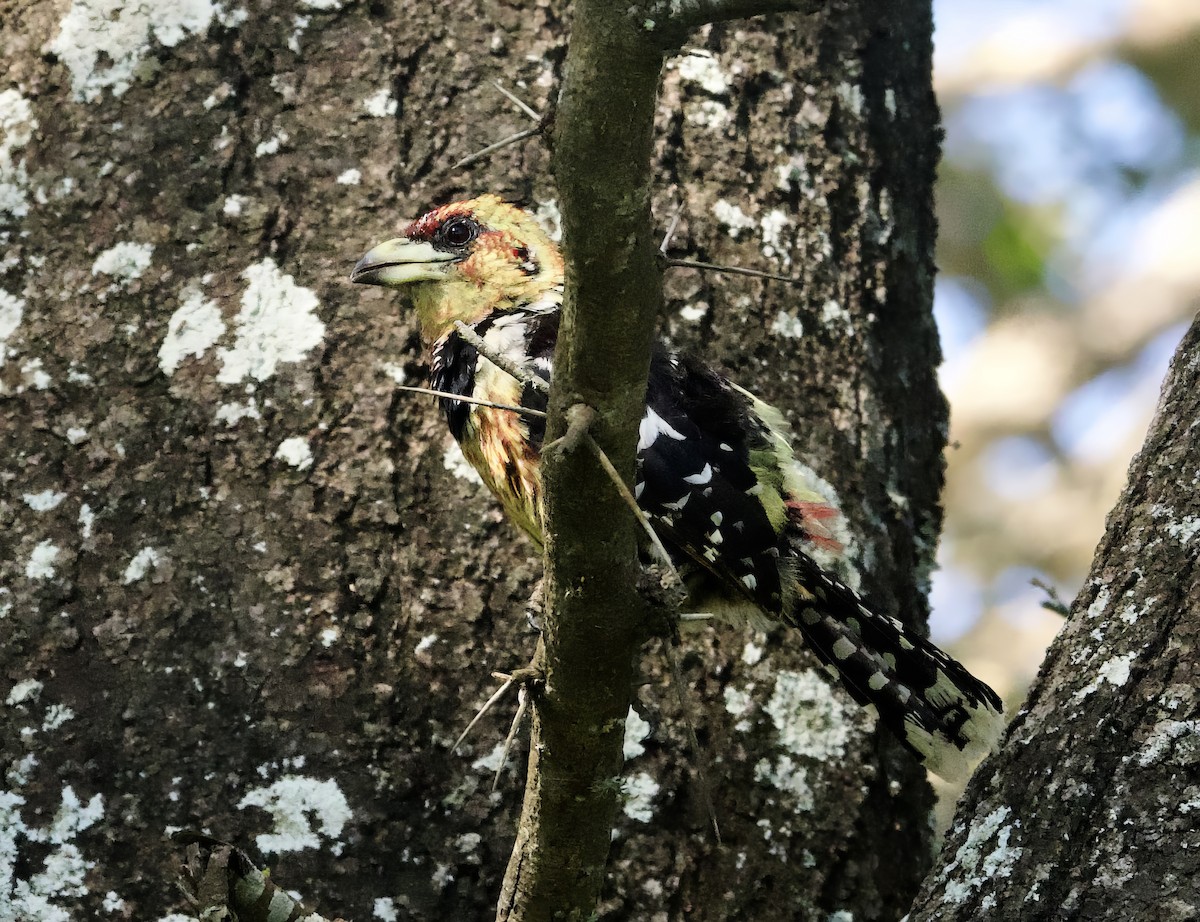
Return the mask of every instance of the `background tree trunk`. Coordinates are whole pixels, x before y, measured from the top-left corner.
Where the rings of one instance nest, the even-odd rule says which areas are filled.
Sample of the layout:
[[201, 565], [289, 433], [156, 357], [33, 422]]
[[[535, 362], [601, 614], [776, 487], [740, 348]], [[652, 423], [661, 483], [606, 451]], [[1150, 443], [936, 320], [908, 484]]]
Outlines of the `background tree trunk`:
[[1200, 578], [1196, 569], [1200, 535], [1200, 498], [1196, 490], [1200, 458], [1195, 432], [1200, 420], [1200, 323], [1196, 321], [1179, 347], [1164, 386], [1157, 415], [1096, 553], [1092, 571], [1000, 751], [975, 775], [938, 865], [917, 902], [912, 920], [1002, 919], [1153, 919], [1171, 922], [1195, 919], [1200, 911], [1200, 869], [1194, 853], [1200, 841], [1194, 814], [1200, 807], [1200, 692], [1197, 646], [1200, 635]]
[[[5, 458], [0, 474], [0, 699], [0, 916], [155, 919], [176, 907], [165, 830], [197, 826], [258, 851], [278, 881], [347, 918], [475, 919], [491, 916], [519, 805], [518, 757], [495, 795], [487, 792], [507, 714], [490, 717], [457, 756], [447, 747], [494, 686], [488, 672], [525, 663], [534, 641], [521, 612], [539, 563], [455, 458], [438, 414], [426, 401], [393, 392], [394, 380], [425, 377], [414, 323], [394, 295], [350, 289], [345, 276], [360, 252], [428, 204], [492, 189], [554, 214], [545, 150], [534, 140], [464, 171], [451, 164], [528, 123], [487, 82], [497, 78], [543, 109], [557, 80], [566, 40], [563, 3], [370, 4], [329, 0], [184, 13], [173, 5], [6, 3], [0, 20], [10, 84], [0, 92], [0, 320]], [[658, 133], [659, 220], [686, 203], [674, 248], [702, 258], [796, 274], [801, 287], [680, 271], [669, 278], [669, 332], [790, 413], [801, 444], [836, 487], [855, 527], [866, 586], [878, 603], [917, 620], [935, 536], [945, 409], [936, 388], [937, 344], [929, 312], [936, 111], [929, 80], [929, 5], [835, 2], [817, 17], [779, 17], [706, 29], [667, 72]], [[919, 770], [818, 676], [797, 638], [710, 630], [689, 639], [684, 664], [726, 844], [714, 844], [683, 730], [657, 654], [647, 659], [637, 707], [650, 726], [627, 751], [628, 792], [603, 910], [612, 918], [895, 919], [927, 865], [929, 790]]]

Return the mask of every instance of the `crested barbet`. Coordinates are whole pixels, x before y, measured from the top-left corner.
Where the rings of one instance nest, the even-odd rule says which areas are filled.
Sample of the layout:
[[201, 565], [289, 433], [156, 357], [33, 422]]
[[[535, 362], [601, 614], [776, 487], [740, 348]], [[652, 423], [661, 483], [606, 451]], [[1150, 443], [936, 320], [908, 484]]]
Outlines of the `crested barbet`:
[[[694, 358], [659, 347], [653, 353], [638, 441], [635, 492], [639, 506], [686, 578], [689, 608], [735, 623], [766, 627], [780, 621], [800, 631], [808, 645], [860, 704], [875, 706], [880, 720], [934, 772], [949, 779], [964, 778], [977, 758], [991, 749], [1003, 725], [1001, 701], [994, 691], [933, 644], [895, 618], [872, 611], [847, 584], [843, 550], [849, 538], [830, 487], [793, 454], [791, 430], [780, 412]], [[549, 381], [563, 298], [563, 259], [554, 243], [529, 214], [491, 194], [434, 209], [408, 225], [401, 236], [375, 246], [354, 266], [351, 281], [403, 289], [411, 295], [431, 361], [431, 389], [494, 403], [545, 411], [547, 396], [498, 367], [457, 332], [455, 321], [469, 325], [489, 349]], [[513, 521], [542, 545], [540, 461], [545, 419], [442, 396], [438, 398], [454, 439]]]

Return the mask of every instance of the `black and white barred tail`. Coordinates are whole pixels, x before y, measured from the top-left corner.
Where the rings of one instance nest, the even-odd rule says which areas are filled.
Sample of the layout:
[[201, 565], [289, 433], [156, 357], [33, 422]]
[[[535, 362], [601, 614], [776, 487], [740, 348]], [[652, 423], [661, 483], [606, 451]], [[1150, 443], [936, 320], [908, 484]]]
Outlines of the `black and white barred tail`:
[[784, 619], [802, 632], [808, 644], [859, 704], [875, 706], [880, 722], [908, 746], [931, 771], [948, 780], [965, 780], [977, 761], [992, 750], [1004, 726], [1003, 704], [996, 693], [943, 651], [894, 618], [871, 612], [854, 591], [802, 552], [797, 552], [793, 560], [801, 590]]

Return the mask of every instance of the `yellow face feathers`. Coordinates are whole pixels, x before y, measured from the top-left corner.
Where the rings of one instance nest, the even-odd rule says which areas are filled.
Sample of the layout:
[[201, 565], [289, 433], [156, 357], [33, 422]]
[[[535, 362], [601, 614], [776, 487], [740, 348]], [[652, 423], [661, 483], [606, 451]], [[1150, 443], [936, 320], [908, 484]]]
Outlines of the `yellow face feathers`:
[[434, 343], [452, 328], [455, 320], [474, 322], [496, 309], [520, 303], [529, 304], [561, 291], [563, 270], [561, 257], [552, 241], [528, 214], [490, 194], [468, 201], [452, 203], [429, 212], [408, 225], [401, 236], [373, 247], [356, 265], [350, 279], [354, 282], [394, 288], [409, 288], [420, 320], [424, 340]]

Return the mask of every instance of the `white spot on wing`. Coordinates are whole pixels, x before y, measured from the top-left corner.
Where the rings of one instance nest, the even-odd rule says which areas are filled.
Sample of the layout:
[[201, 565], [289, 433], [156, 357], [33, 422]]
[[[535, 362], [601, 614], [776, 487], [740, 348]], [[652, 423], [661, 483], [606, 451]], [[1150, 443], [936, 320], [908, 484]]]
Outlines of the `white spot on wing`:
[[699, 473], [687, 476], [683, 478], [685, 482], [697, 485], [707, 484], [711, 481], [713, 472], [710, 464], [706, 463], [704, 467]]
[[685, 437], [664, 420], [651, 408], [647, 408], [639, 426], [639, 441], [637, 447], [638, 452], [644, 451], [650, 447], [660, 435], [665, 435], [676, 440], [683, 441]]

